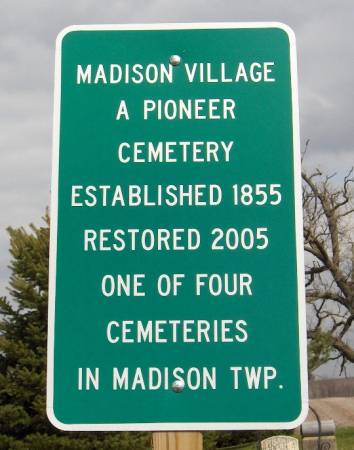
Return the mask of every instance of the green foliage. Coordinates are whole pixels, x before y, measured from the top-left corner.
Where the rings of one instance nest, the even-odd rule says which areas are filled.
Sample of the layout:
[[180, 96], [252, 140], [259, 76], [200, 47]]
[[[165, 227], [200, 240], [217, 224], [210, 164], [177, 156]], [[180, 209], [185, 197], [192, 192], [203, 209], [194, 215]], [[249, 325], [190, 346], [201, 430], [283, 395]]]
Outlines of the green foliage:
[[3, 450], [26, 450], [30, 449], [41, 450], [106, 450], [143, 450], [150, 449], [149, 439], [146, 433], [116, 433], [115, 435], [102, 433], [97, 437], [97, 433], [88, 435], [83, 433], [77, 434], [68, 434], [67, 436], [51, 435], [37, 433], [26, 435], [22, 440], [17, 440], [9, 436], [0, 435], [0, 448]]
[[267, 431], [250, 431], [234, 431], [218, 433], [216, 441], [216, 448], [230, 447], [232, 446], [245, 444], [260, 441], [268, 437], [278, 435], [287, 435], [292, 434], [292, 431], [287, 430]]
[[248, 449], [247, 443], [252, 448], [256, 448], [258, 442], [271, 436], [280, 435], [290, 435], [294, 432], [291, 430], [261, 431], [251, 431], [233, 431], [211, 432], [204, 433], [204, 450], [213, 450], [226, 448], [230, 450], [239, 446], [242, 450], [244, 445]]
[[47, 419], [45, 410], [46, 396], [46, 353], [47, 331], [48, 273], [49, 251], [49, 217], [46, 213], [44, 226], [38, 227], [31, 225], [29, 231], [23, 228], [9, 228], [11, 261], [9, 286], [10, 300], [0, 296], [0, 448], [12, 450], [79, 450], [83, 449], [98, 450], [145, 450], [151, 448], [149, 433], [63, 433], [53, 427]]
[[311, 332], [311, 339], [308, 344], [308, 365], [310, 373], [317, 368], [328, 361], [330, 357], [333, 350], [333, 338], [330, 332], [325, 332], [319, 328]]
[[[5, 440], [12, 438], [21, 438], [31, 431], [44, 432], [51, 432], [52, 428], [47, 421], [45, 413], [45, 384], [47, 312], [48, 274], [49, 219], [46, 214], [44, 227], [38, 228], [31, 226], [29, 234], [24, 228], [14, 229], [9, 227], [11, 262], [11, 273], [9, 285], [11, 301], [0, 297], [0, 430], [4, 442], [0, 448], [6, 448]], [[12, 447], [17, 448], [12, 444], [8, 444]]]
[[337, 446], [339, 450], [352, 450], [354, 447], [354, 427], [349, 427], [351, 428], [339, 428], [336, 433]]
[[218, 435], [222, 433], [210, 432], [204, 432], [203, 435], [203, 450], [212, 450], [216, 449], [216, 447], [218, 436]]

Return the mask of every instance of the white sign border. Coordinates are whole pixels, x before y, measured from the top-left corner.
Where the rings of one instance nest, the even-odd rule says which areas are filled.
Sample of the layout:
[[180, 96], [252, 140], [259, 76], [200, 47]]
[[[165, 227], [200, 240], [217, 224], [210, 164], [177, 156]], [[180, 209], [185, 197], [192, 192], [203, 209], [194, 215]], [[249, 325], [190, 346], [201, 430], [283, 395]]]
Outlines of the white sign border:
[[[167, 431], [220, 430], [245, 430], [294, 429], [304, 421], [308, 413], [307, 341], [306, 332], [306, 317], [304, 267], [302, 215], [301, 172], [299, 122], [296, 41], [293, 30], [288, 26], [279, 22], [222, 22], [218, 23], [183, 23], [96, 25], [75, 25], [64, 28], [59, 34], [56, 41], [54, 87], [53, 143], [52, 158], [51, 207], [50, 242], [49, 275], [48, 332], [47, 361], [47, 415], [51, 423], [57, 428], [64, 431]], [[218, 29], [241, 29], [243, 28], [279, 28], [288, 34], [290, 48], [290, 61], [292, 97], [293, 145], [294, 177], [295, 211], [296, 245], [298, 285], [298, 310], [300, 361], [301, 402], [302, 409], [299, 416], [291, 422], [205, 422], [141, 423], [119, 424], [65, 424], [57, 419], [54, 412], [54, 349], [55, 305], [57, 238], [58, 202], [59, 150], [60, 140], [61, 66], [62, 41], [68, 33], [79, 31], [140, 30]]]

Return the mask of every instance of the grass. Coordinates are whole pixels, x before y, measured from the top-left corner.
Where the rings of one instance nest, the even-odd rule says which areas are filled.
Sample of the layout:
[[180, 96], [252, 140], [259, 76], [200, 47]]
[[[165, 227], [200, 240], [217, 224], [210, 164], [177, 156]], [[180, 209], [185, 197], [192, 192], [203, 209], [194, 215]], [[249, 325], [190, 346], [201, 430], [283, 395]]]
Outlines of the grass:
[[337, 429], [336, 435], [337, 441], [337, 446], [338, 450], [353, 450], [354, 448], [354, 427], [349, 427], [351, 428], [343, 428]]
[[[337, 429], [336, 435], [337, 443], [337, 450], [354, 450], [354, 427], [349, 428], [341, 428]], [[227, 447], [223, 447], [225, 448], [219, 450], [253, 450], [257, 449], [256, 444], [249, 443], [251, 444], [245, 444], [237, 446]]]
[[256, 450], [257, 448], [257, 447], [256, 443], [250, 443], [248, 444], [244, 444], [236, 446], [228, 447], [224, 447], [217, 450]]

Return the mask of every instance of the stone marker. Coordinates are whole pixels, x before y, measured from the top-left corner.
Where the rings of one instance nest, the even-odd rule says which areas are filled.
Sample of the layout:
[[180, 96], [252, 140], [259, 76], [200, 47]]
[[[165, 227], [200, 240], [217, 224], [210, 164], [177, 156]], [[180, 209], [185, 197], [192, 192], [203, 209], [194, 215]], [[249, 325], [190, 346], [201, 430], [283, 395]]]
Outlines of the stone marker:
[[334, 436], [335, 434], [336, 426], [334, 420], [321, 420], [320, 425], [321, 430], [319, 430], [319, 425], [318, 421], [308, 421], [304, 422], [301, 426], [301, 435], [304, 437], [318, 437], [319, 433], [323, 436]]
[[261, 444], [261, 450], [299, 450], [299, 444], [297, 439], [292, 437], [286, 436], [273, 436], [262, 441]]
[[[320, 449], [323, 450], [337, 450], [336, 440], [335, 436], [322, 436], [321, 438], [320, 445]], [[316, 437], [311, 437], [309, 438], [304, 438], [302, 442], [302, 446], [303, 450], [317, 450], [318, 448], [318, 438]]]

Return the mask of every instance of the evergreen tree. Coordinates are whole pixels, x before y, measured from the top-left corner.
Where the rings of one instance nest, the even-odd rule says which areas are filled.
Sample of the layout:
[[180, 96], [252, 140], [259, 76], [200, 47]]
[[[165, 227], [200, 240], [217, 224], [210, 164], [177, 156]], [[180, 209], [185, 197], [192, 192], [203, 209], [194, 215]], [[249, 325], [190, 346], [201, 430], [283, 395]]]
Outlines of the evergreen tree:
[[31, 449], [38, 450], [60, 449], [71, 450], [81, 449], [100, 450], [140, 450], [151, 449], [149, 433], [63, 433], [53, 427], [48, 421], [45, 410], [46, 396], [46, 360], [47, 326], [48, 276], [49, 242], [49, 218], [47, 213], [44, 218], [45, 223], [43, 227], [30, 226], [30, 230], [9, 228], [11, 261], [9, 286], [10, 300], [0, 296], [0, 449], [19, 450]]

